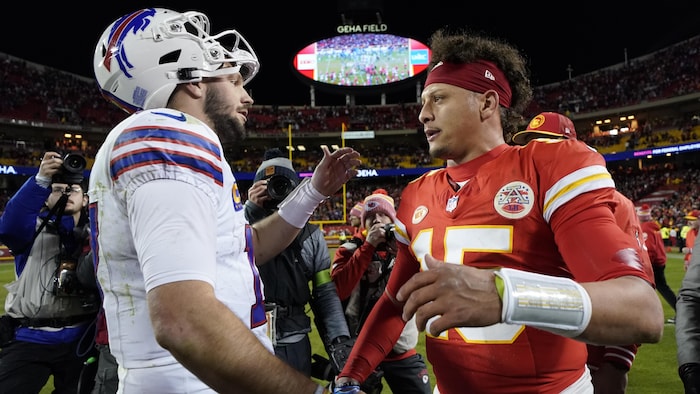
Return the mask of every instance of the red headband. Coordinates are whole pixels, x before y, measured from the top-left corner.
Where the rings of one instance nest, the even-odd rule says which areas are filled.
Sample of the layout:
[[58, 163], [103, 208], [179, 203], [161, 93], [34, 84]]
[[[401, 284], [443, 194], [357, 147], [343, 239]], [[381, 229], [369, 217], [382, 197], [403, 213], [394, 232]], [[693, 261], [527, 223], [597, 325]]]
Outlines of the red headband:
[[499, 95], [499, 104], [509, 109], [512, 95], [511, 89], [507, 80], [503, 73], [494, 63], [484, 60], [480, 60], [472, 63], [457, 63], [439, 62], [432, 69], [428, 75], [425, 83], [425, 87], [433, 83], [445, 83], [479, 93], [483, 93], [489, 90], [495, 90]]

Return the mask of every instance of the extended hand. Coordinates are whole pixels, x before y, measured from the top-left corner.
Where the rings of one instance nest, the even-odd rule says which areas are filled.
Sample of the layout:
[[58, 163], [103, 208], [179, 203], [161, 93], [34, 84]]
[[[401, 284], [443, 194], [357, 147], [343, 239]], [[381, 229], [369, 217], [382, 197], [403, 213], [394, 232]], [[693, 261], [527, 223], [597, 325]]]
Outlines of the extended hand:
[[328, 196], [333, 194], [339, 190], [341, 186], [357, 174], [355, 167], [361, 164], [360, 153], [349, 147], [341, 148], [331, 153], [326, 146], [322, 146], [324, 156], [315, 169], [311, 180], [313, 187], [322, 194]]
[[430, 255], [426, 254], [423, 261], [429, 269], [416, 274], [401, 287], [397, 294], [397, 300], [404, 303], [403, 318], [407, 322], [415, 313], [418, 330], [425, 330], [427, 325], [428, 332], [433, 335], [438, 335], [449, 328], [458, 327], [482, 327], [501, 322], [502, 303], [495, 286], [493, 271], [486, 269], [480, 269], [459, 264], [445, 263], [434, 258]]

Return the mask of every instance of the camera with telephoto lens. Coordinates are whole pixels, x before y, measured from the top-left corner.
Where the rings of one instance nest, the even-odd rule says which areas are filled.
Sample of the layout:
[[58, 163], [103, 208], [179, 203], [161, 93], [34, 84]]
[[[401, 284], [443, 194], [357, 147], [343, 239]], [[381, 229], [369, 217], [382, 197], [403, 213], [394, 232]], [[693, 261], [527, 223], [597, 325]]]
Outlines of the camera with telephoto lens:
[[264, 207], [267, 209], [275, 209], [279, 203], [283, 201], [294, 189], [297, 185], [293, 180], [283, 175], [274, 175], [268, 179], [267, 188], [267, 192], [270, 199], [264, 202]]
[[395, 224], [391, 223], [388, 223], [384, 225], [385, 235], [386, 242], [390, 242], [395, 239], [394, 228], [395, 230]]
[[395, 223], [388, 223], [383, 226], [385, 233], [385, 242], [380, 243], [377, 247], [376, 251], [391, 251], [396, 248], [395, 241]]
[[84, 179], [83, 173], [87, 165], [86, 159], [81, 155], [69, 153], [63, 159], [62, 165], [57, 173], [52, 178], [52, 183], [64, 183], [69, 185], [82, 183]]

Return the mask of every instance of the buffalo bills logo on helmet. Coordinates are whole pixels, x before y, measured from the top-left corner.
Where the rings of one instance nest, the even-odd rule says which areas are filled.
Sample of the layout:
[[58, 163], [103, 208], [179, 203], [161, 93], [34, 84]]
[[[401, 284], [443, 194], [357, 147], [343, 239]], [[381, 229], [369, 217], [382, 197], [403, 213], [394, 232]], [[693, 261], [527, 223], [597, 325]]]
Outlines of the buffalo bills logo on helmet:
[[144, 9], [123, 17], [115, 22], [111, 30], [109, 37], [109, 42], [103, 63], [106, 70], [110, 71], [112, 58], [116, 60], [120, 69], [128, 78], [132, 77], [127, 70], [133, 67], [128, 60], [125, 51], [127, 49], [122, 46], [122, 41], [127, 34], [136, 34], [139, 30], [143, 31], [151, 24], [151, 18], [155, 15], [156, 10], [152, 8], [150, 9]]

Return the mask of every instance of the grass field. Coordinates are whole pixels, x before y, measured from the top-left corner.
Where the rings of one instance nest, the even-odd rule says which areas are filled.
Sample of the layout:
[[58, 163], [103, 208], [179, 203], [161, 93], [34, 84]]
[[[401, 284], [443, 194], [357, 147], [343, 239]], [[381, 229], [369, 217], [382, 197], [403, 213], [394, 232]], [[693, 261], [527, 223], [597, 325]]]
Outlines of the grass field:
[[[632, 394], [656, 394], [661, 393], [670, 394], [683, 394], [683, 386], [677, 374], [676, 348], [674, 326], [666, 323], [663, 339], [659, 344], [647, 344], [640, 347], [637, 357], [629, 375], [629, 383], [627, 393]], [[669, 253], [666, 274], [668, 282], [673, 290], [677, 292], [684, 273], [681, 254], [675, 253]], [[0, 283], [7, 283], [13, 279], [12, 264], [0, 264]], [[320, 339], [316, 335], [312, 335], [313, 352], [325, 355]], [[671, 307], [662, 300], [666, 318], [674, 317], [674, 313]], [[53, 389], [53, 384], [51, 379], [40, 394], [50, 394]], [[425, 355], [424, 346], [424, 336], [421, 335], [418, 346], [418, 351]], [[0, 287], [0, 299], [4, 300], [6, 293], [5, 287]], [[383, 393], [391, 393], [385, 385]], [[434, 383], [431, 366], [429, 366], [430, 373]]]

